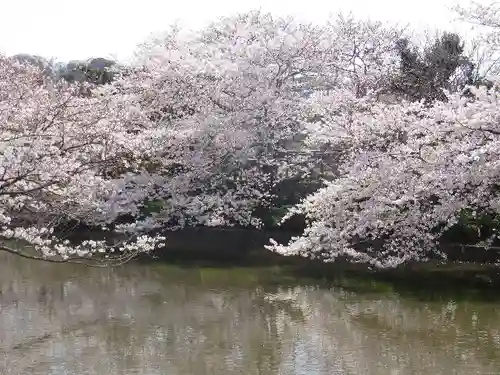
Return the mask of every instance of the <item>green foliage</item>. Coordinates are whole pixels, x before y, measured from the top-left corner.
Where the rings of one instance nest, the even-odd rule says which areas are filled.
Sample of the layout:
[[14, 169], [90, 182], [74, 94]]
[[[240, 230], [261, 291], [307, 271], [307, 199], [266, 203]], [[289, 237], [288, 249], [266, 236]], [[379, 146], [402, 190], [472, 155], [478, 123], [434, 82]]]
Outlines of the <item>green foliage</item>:
[[146, 216], [155, 213], [159, 213], [164, 207], [165, 203], [163, 200], [159, 199], [154, 199], [156, 200], [150, 200], [145, 202], [143, 207], [142, 214]]
[[489, 213], [483, 213], [479, 214], [468, 208], [462, 210], [460, 214], [458, 223], [449, 230], [447, 232], [444, 237], [447, 240], [452, 242], [469, 243], [476, 243], [484, 240], [500, 230], [500, 216]]
[[275, 229], [279, 228], [292, 231], [303, 231], [305, 224], [305, 218], [299, 215], [291, 218], [281, 225], [280, 224], [282, 219], [291, 207], [298, 203], [304, 198], [321, 186], [321, 182], [315, 179], [311, 179], [290, 178], [282, 182], [273, 188], [272, 192], [275, 197], [270, 207], [259, 207], [254, 211], [255, 216], [261, 219], [266, 229]]
[[407, 39], [398, 40], [396, 45], [400, 58], [400, 66], [399, 73], [392, 81], [390, 91], [394, 93], [402, 95], [408, 99], [416, 101], [423, 100], [430, 102], [437, 100], [446, 101], [443, 89], [453, 91], [460, 90], [466, 85], [474, 83], [474, 76], [475, 66], [464, 53], [464, 46], [459, 35], [451, 33], [444, 33], [440, 38], [436, 38], [432, 45], [425, 46], [422, 51], [411, 45]]
[[65, 65], [61, 65], [57, 70], [57, 75], [62, 78], [70, 82], [88, 82], [96, 84], [106, 84], [112, 82], [114, 77], [111, 68], [115, 65], [114, 61], [109, 60], [102, 58], [96, 58], [86, 61], [72, 61]]
[[294, 206], [290, 204], [288, 205], [284, 205], [277, 207], [273, 207], [269, 208], [267, 213], [265, 215], [261, 215], [261, 219], [264, 223], [265, 228], [274, 228], [278, 227], [281, 220], [285, 215], [290, 208]]

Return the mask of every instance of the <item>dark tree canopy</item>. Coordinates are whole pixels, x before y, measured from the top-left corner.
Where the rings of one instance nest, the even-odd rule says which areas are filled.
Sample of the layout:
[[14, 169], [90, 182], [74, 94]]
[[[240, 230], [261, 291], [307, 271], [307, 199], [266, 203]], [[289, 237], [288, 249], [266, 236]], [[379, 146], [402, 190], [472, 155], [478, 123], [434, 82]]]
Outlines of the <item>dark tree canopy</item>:
[[71, 61], [64, 66], [60, 67], [58, 74], [60, 77], [72, 82], [76, 81], [80, 82], [84, 81], [96, 84], [105, 84], [111, 82], [113, 79], [113, 74], [110, 70], [115, 64], [115, 62], [104, 58], [94, 58], [86, 61]]
[[116, 64], [114, 61], [103, 58], [94, 58], [87, 60], [74, 60], [66, 63], [50, 61], [41, 56], [26, 54], [18, 54], [11, 57], [20, 62], [33, 65], [41, 69], [46, 75], [64, 79], [70, 82], [88, 82], [96, 84], [103, 84], [110, 83], [113, 79], [113, 73], [111, 70]]
[[400, 58], [399, 72], [392, 81], [390, 90], [394, 93], [402, 95], [410, 100], [423, 100], [431, 102], [435, 100], [446, 100], [443, 89], [454, 91], [462, 89], [465, 85], [474, 84], [474, 76], [475, 66], [464, 53], [464, 46], [459, 35], [452, 33], [444, 33], [430, 45], [426, 46], [421, 50], [411, 45], [407, 39], [397, 40], [396, 45]]

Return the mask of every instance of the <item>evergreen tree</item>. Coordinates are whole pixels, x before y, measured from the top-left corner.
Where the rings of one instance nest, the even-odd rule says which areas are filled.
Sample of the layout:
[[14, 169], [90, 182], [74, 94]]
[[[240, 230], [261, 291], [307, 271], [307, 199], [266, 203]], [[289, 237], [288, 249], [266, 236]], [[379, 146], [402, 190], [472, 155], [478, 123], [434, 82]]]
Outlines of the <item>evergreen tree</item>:
[[400, 57], [400, 67], [397, 76], [392, 80], [390, 90], [394, 93], [402, 95], [407, 99], [416, 101], [424, 99], [425, 101], [432, 102], [436, 100], [443, 101], [447, 99], [442, 90], [457, 91], [470, 84], [474, 84], [474, 76], [475, 66], [464, 53], [464, 45], [457, 34], [449, 33], [444, 33], [441, 37], [436, 39], [434, 43], [420, 51], [406, 39], [397, 40], [396, 47]]

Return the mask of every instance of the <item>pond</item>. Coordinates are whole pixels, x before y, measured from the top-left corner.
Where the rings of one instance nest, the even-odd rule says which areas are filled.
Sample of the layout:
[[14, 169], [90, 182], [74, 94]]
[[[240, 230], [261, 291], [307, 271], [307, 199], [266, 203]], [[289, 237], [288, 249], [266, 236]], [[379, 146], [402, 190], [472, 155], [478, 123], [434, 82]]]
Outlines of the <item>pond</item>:
[[500, 307], [494, 302], [449, 299], [429, 300], [404, 297], [390, 291], [357, 292], [299, 281], [285, 284], [264, 281], [258, 276], [273, 270], [184, 268], [156, 264], [148, 265], [131, 263], [121, 268], [101, 269], [36, 262], [1, 254], [0, 291], [0, 374], [5, 375], [84, 375], [136, 375], [203, 375], [262, 374], [323, 375], [346, 374], [360, 375], [453, 374], [500, 374]]

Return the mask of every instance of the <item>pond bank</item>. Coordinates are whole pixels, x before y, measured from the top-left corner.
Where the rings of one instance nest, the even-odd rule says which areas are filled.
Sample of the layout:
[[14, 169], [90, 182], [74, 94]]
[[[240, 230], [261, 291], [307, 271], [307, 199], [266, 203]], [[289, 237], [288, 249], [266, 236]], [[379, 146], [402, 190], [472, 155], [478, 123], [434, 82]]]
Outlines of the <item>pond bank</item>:
[[443, 264], [429, 262], [409, 265], [395, 269], [381, 270], [370, 270], [364, 265], [358, 265], [340, 261], [333, 263], [324, 263], [299, 257], [285, 257], [269, 251], [264, 248], [271, 237], [280, 242], [286, 242], [296, 233], [275, 231], [260, 231], [243, 229], [201, 228], [189, 228], [168, 234], [168, 247], [151, 256], [143, 257], [141, 261], [158, 261], [185, 266], [224, 267], [273, 267], [277, 269], [275, 277], [308, 278], [342, 284], [347, 284], [356, 279], [366, 286], [372, 281], [391, 285], [399, 289], [403, 288], [415, 290], [423, 289], [427, 291], [466, 290], [497, 291], [500, 287], [500, 268], [484, 261], [496, 256], [495, 252], [449, 245], [447, 249], [451, 262]]

